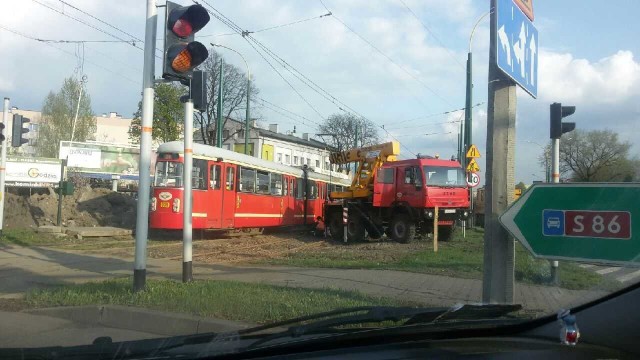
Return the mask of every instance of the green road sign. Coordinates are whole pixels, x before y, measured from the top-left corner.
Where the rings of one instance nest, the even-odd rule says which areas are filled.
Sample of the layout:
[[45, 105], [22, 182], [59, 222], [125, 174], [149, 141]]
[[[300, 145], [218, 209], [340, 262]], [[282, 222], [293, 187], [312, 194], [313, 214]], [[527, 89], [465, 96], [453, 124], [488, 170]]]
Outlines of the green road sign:
[[535, 184], [514, 203], [508, 209], [500, 218], [501, 224], [536, 257], [555, 260], [567, 260], [632, 266], [640, 266], [640, 184], [622, 183], [582, 183], [580, 184]]

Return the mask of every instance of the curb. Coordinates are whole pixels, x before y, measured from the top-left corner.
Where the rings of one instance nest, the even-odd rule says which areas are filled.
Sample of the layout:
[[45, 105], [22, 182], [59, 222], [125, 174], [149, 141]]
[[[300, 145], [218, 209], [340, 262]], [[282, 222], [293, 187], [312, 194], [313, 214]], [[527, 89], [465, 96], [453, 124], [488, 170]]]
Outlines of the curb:
[[231, 332], [255, 326], [254, 324], [217, 319], [202, 318], [190, 315], [176, 314], [127, 306], [108, 305], [104, 306], [86, 306], [64, 307], [33, 309], [25, 311], [25, 313], [61, 318], [80, 323], [145, 332], [169, 336], [173, 336], [214, 332]]

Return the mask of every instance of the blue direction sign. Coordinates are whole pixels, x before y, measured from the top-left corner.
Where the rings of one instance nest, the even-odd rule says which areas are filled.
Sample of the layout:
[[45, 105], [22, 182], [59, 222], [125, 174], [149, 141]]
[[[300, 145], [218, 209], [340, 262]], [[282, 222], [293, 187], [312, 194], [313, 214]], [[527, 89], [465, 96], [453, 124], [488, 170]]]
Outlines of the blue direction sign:
[[554, 260], [569, 260], [632, 266], [640, 266], [640, 208], [637, 201], [640, 197], [640, 184], [630, 183], [573, 183], [569, 184], [535, 184], [530, 188], [500, 216], [500, 222], [512, 235], [537, 257]]
[[538, 81], [538, 31], [527, 17], [512, 0], [498, 0], [497, 13], [497, 28], [496, 37], [497, 65], [503, 72], [517, 83], [534, 98], [537, 97]]

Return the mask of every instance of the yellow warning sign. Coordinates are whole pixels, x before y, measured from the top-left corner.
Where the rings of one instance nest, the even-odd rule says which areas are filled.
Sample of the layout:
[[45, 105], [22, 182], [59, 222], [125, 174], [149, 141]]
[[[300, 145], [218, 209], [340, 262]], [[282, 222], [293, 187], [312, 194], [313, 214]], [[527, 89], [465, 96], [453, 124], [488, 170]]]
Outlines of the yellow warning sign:
[[469, 172], [473, 172], [471, 173], [479, 172], [480, 170], [480, 168], [475, 159], [472, 159], [469, 163], [466, 169], [468, 173]]
[[466, 154], [466, 157], [469, 158], [477, 158], [481, 157], [480, 153], [478, 149], [475, 145], [471, 145], [471, 146]]

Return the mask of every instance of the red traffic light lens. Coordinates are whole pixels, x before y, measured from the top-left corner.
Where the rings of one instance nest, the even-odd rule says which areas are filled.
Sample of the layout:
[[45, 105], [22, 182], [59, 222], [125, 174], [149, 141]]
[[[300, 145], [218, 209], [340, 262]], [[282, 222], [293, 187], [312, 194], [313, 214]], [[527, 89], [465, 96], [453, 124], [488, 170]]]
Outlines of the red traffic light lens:
[[190, 22], [187, 21], [183, 19], [178, 19], [171, 30], [178, 36], [183, 38], [187, 37], [193, 33], [193, 28]]
[[206, 9], [200, 5], [192, 5], [190, 6], [179, 7], [171, 11], [168, 15], [168, 19], [167, 24], [169, 29], [178, 37], [185, 38], [192, 35], [201, 29], [210, 21], [210, 17]]

